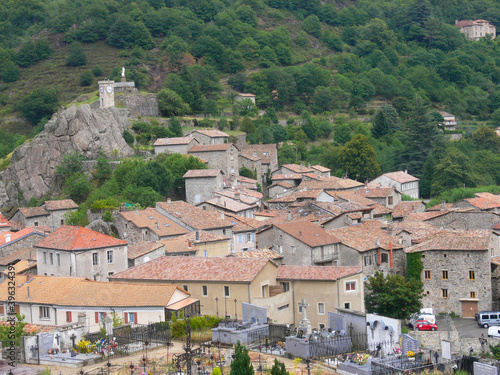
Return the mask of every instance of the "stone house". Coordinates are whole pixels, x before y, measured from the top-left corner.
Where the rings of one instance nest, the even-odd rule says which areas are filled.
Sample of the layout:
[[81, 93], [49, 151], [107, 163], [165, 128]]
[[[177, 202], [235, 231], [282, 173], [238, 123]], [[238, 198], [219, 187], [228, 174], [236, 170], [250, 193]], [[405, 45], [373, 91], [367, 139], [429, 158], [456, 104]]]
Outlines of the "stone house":
[[219, 169], [228, 177], [239, 175], [239, 150], [232, 143], [228, 143], [224, 144], [203, 145], [195, 146], [189, 151], [189, 155], [195, 156], [207, 161], [209, 169]]
[[461, 201], [455, 203], [453, 207], [468, 209], [472, 209], [476, 211], [487, 211], [496, 213], [500, 215], [500, 195], [496, 195], [485, 192], [480, 193], [475, 193], [475, 198], [464, 199]]
[[232, 253], [234, 244], [231, 238], [223, 235], [201, 230], [200, 230], [183, 235], [177, 238], [161, 241], [165, 246], [166, 254], [172, 256], [176, 255], [191, 256], [204, 257], [223, 257]]
[[10, 219], [11, 223], [16, 225], [20, 229], [28, 227], [48, 227], [49, 223], [49, 219], [50, 213], [43, 207], [19, 207]]
[[338, 252], [337, 263], [338, 266], [362, 267], [363, 272], [367, 277], [372, 276], [378, 271], [388, 274], [405, 274], [406, 257], [398, 238], [390, 235], [382, 228], [380, 222], [376, 220], [370, 220], [357, 225], [350, 225], [342, 228], [329, 230], [327, 232], [336, 237], [340, 243]]
[[443, 230], [428, 240], [406, 249], [406, 254], [420, 253], [423, 269], [421, 278], [424, 285], [423, 305], [434, 309], [435, 314], [452, 312], [463, 317], [474, 317], [474, 313], [492, 309], [492, 278], [490, 262], [490, 258], [500, 254], [498, 235], [494, 234], [490, 231], [480, 230], [465, 231], [461, 230]]
[[489, 211], [443, 211], [442, 215], [434, 216], [424, 221], [435, 226], [447, 229], [463, 229], [467, 230], [478, 229], [491, 229], [494, 225], [500, 221], [500, 214]]
[[230, 219], [235, 224], [233, 228], [233, 233], [234, 253], [249, 251], [256, 249], [257, 245], [256, 240], [256, 233], [258, 229], [262, 227], [262, 223], [257, 220], [252, 218], [248, 218], [236, 215], [227, 215], [228, 219]]
[[204, 314], [220, 316], [235, 319], [242, 317], [241, 302], [250, 303], [256, 298], [269, 296], [270, 288], [276, 285], [277, 265], [273, 262], [264, 258], [253, 259], [234, 257], [217, 258], [203, 257], [173, 257], [165, 256], [126, 270], [113, 276], [110, 280], [120, 282], [133, 282], [142, 283], [153, 282], [161, 285], [168, 284], [175, 284], [190, 293], [191, 297], [200, 301]]
[[450, 130], [452, 131], [456, 129], [457, 124], [455, 116], [447, 112], [443, 111], [438, 111], [444, 119], [444, 123], [439, 124], [442, 125], [445, 130]]
[[128, 268], [132, 267], [166, 255], [165, 246], [162, 242], [141, 241], [136, 243], [130, 244], [128, 248]]
[[256, 157], [261, 159], [261, 171], [262, 177], [270, 176], [272, 172], [278, 168], [278, 157], [277, 148], [276, 144], [253, 144], [251, 145], [244, 145], [240, 146], [241, 154], [250, 157]]
[[250, 218], [253, 218], [254, 211], [257, 211], [258, 207], [256, 203], [248, 204], [230, 197], [223, 195], [218, 194], [213, 198], [208, 200], [198, 205], [198, 206], [204, 210], [212, 210], [218, 212]]
[[310, 167], [313, 169], [313, 173], [319, 176], [324, 177], [330, 177], [331, 169], [324, 167], [320, 165], [315, 165]]
[[331, 265], [335, 266], [339, 256], [339, 249], [340, 241], [335, 236], [330, 234], [318, 225], [308, 221], [290, 221], [290, 222], [275, 224], [258, 232], [257, 237], [258, 247], [270, 247], [276, 252], [283, 257], [283, 263], [290, 265], [312, 266], [315, 265]]
[[2, 258], [7, 257], [16, 252], [22, 249], [30, 249], [32, 248], [47, 235], [43, 232], [41, 232], [31, 228], [26, 228], [16, 232], [8, 232], [0, 233], [0, 257]]
[[17, 210], [11, 219], [12, 222], [20, 223], [20, 228], [31, 227], [46, 227], [50, 228], [50, 231], [54, 231], [64, 224], [65, 217], [68, 212], [73, 212], [77, 210], [79, 206], [71, 199], [66, 199], [62, 200], [57, 200], [47, 201], [39, 207], [22, 207]]
[[172, 153], [177, 153], [187, 155], [189, 150], [194, 146], [200, 143], [193, 137], [188, 136], [186, 137], [158, 138], [153, 144], [155, 156], [156, 155], [167, 152]]
[[237, 93], [235, 97], [235, 101], [241, 101], [247, 99], [251, 100], [254, 105], [255, 105], [256, 101], [256, 95], [249, 93]]
[[6, 232], [11, 230], [11, 225], [9, 221], [0, 213], [0, 233]]
[[219, 196], [223, 196], [231, 198], [239, 202], [244, 203], [248, 205], [256, 205], [259, 209], [262, 207], [263, 199], [263, 194], [260, 192], [254, 190], [239, 186], [235, 187], [237, 188], [226, 189], [219, 191], [214, 194], [215, 197]]
[[318, 180], [304, 180], [299, 184], [299, 189], [316, 190], [320, 189], [328, 191], [342, 191], [357, 190], [360, 188], [364, 187], [364, 184], [354, 180], [347, 178], [340, 178], [333, 176], [329, 177], [323, 177]]
[[269, 197], [272, 199], [277, 197], [284, 193], [285, 193], [294, 188], [295, 184], [286, 181], [280, 180], [278, 180], [268, 187], [268, 189]]
[[280, 265], [278, 269], [277, 280], [281, 287], [282, 293], [274, 295], [269, 298], [260, 298], [253, 300], [257, 304], [267, 307], [269, 318], [282, 324], [298, 324], [302, 318], [302, 308], [299, 304], [303, 297], [310, 306], [306, 308], [308, 317], [313, 328], [321, 329], [329, 327], [329, 312], [335, 312], [337, 307], [364, 311], [364, 277], [359, 267], [338, 267], [332, 266], [328, 267], [314, 266]]
[[466, 38], [470, 40], [477, 41], [482, 37], [484, 37], [487, 35], [491, 35], [492, 39], [496, 39], [496, 27], [486, 20], [479, 19], [477, 20], [471, 20], [455, 21], [455, 26], [459, 28], [461, 32], [465, 34]]
[[358, 189], [355, 194], [362, 196], [391, 209], [401, 201], [401, 193], [393, 187], [369, 187]]
[[124, 211], [119, 212], [115, 217], [113, 224], [117, 230], [119, 238], [127, 240], [130, 243], [138, 243], [144, 241], [157, 241], [162, 239], [173, 238], [187, 233], [190, 231], [160, 213], [153, 208], [149, 208], [144, 210]]
[[419, 178], [412, 176], [405, 171], [399, 171], [386, 173], [374, 179], [371, 183], [378, 183], [383, 186], [394, 187], [397, 191], [401, 193], [409, 196], [414, 199], [418, 199], [420, 197], [419, 192]]
[[223, 172], [219, 169], [202, 169], [198, 170], [188, 170], [184, 175], [185, 183], [186, 201], [191, 204], [195, 205], [206, 201], [212, 198], [214, 192], [220, 191], [224, 189]]
[[197, 142], [201, 145], [219, 145], [223, 144], [228, 143], [229, 135], [217, 129], [197, 129], [188, 134], [190, 136], [196, 139]]
[[72, 199], [65, 199], [63, 200], [58, 200], [46, 201], [41, 207], [46, 209], [49, 213], [48, 220], [48, 225], [52, 231], [54, 231], [63, 225], [65, 225], [65, 218], [68, 213], [77, 211], [79, 207]]
[[412, 214], [417, 214], [425, 212], [426, 204], [422, 201], [401, 201], [395, 205], [392, 210], [392, 219], [395, 221], [401, 221], [408, 216]]
[[301, 174], [273, 174], [272, 178], [271, 178], [273, 186], [274, 185], [280, 183], [285, 183], [293, 186], [291, 188], [295, 188], [299, 186], [303, 179], [303, 175]]
[[107, 281], [108, 277], [115, 273], [128, 268], [127, 242], [83, 227], [68, 226], [64, 225], [36, 244], [35, 248], [37, 253], [37, 270], [39, 275], [85, 277], [98, 281]]
[[240, 187], [252, 190], [258, 190], [258, 187], [257, 184], [263, 185], [257, 181], [259, 180], [257, 180], [239, 175], [236, 179], [236, 187]]
[[258, 157], [256, 157], [252, 155], [240, 153], [239, 158], [239, 168], [247, 167], [249, 170], [255, 173], [257, 180], [257, 181], [261, 186], [262, 184], [262, 159]]
[[309, 167], [307, 167], [301, 164], [302, 165], [294, 164], [284, 164], [279, 167], [275, 170], [272, 171], [272, 174], [296, 174], [313, 173], [316, 171], [315, 170]]
[[[17, 283], [15, 305], [15, 310], [25, 316], [25, 322], [32, 324], [59, 326], [77, 322], [83, 316], [89, 332], [98, 332], [102, 325], [102, 320], [109, 314], [115, 314], [126, 323], [145, 324], [153, 322], [165, 321], [167, 309], [181, 302], [186, 306], [196, 305], [199, 312], [199, 301], [191, 298], [189, 294], [175, 285], [168, 285], [145, 283], [118, 283], [98, 282], [82, 277], [55, 277], [38, 275], [36, 276], [20, 276], [16, 278]], [[0, 316], [7, 317], [8, 307], [8, 279], [0, 284]]]

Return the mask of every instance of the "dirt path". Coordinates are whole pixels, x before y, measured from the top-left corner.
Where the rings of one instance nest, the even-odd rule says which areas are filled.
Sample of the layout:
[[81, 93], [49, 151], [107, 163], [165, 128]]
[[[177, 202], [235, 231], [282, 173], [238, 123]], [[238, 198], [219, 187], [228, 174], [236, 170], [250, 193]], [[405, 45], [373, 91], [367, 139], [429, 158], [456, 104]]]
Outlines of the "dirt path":
[[[147, 355], [148, 359], [148, 364], [147, 371], [149, 375], [161, 375], [172, 369], [171, 364], [173, 354], [183, 353], [183, 342], [173, 341], [173, 345], [169, 348], [163, 347], [152, 349], [148, 349]], [[270, 370], [276, 357], [280, 362], [284, 362], [287, 370], [292, 375], [308, 375], [305, 363], [294, 364], [293, 360], [282, 357], [256, 352], [250, 352], [250, 357], [254, 365], [256, 375], [260, 375], [258, 370], [259, 354], [262, 367]], [[143, 371], [141, 360], [146, 352], [142, 351], [126, 357], [114, 358], [111, 357], [110, 362], [112, 366], [110, 373], [112, 375], [126, 375], [130, 374], [130, 364], [134, 364], [134, 375], [141, 375]], [[106, 361], [99, 363], [90, 365], [79, 368], [73, 368], [60, 366], [56, 365], [48, 367], [52, 375], [80, 375], [81, 369], [86, 373], [90, 372], [94, 375], [99, 375], [102, 367], [103, 375], [107, 375]], [[311, 363], [310, 375], [335, 374], [334, 370], [320, 364]], [[48, 366], [26, 365], [22, 365], [28, 367], [39, 368], [44, 371]], [[212, 353], [217, 355], [217, 349], [212, 348]], [[223, 371], [229, 375], [229, 367]], [[211, 368], [206, 369], [211, 370]]]

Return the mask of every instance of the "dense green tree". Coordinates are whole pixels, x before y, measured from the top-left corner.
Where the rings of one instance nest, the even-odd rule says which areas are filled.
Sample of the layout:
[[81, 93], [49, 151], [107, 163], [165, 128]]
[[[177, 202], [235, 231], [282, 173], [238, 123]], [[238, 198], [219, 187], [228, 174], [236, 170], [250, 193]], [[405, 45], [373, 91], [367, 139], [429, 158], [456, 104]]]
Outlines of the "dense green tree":
[[493, 129], [486, 127], [479, 127], [472, 135], [472, 140], [476, 149], [489, 150], [493, 152], [500, 153], [500, 138]]
[[56, 176], [60, 178], [63, 181], [70, 176], [76, 173], [81, 173], [83, 170], [83, 164], [84, 156], [80, 153], [75, 151], [74, 153], [64, 155], [63, 159], [60, 165], [56, 166]]
[[431, 196], [435, 197], [445, 191], [464, 186], [471, 187], [476, 186], [476, 179], [473, 173], [473, 166], [470, 158], [461, 152], [456, 150], [451, 150], [435, 167], [432, 183], [431, 192]]
[[285, 364], [283, 362], [279, 362], [275, 357], [274, 363], [271, 369], [270, 374], [271, 375], [291, 375], [286, 370]]
[[67, 178], [64, 185], [64, 190], [67, 195], [76, 202], [80, 203], [84, 202], [92, 190], [92, 186], [88, 179], [86, 175], [82, 173], [74, 173]]
[[17, 81], [20, 75], [20, 70], [16, 64], [11, 60], [5, 60], [0, 62], [0, 78], [1, 78], [3, 82], [9, 83]]
[[287, 140], [288, 139], [288, 135], [284, 126], [280, 124], [272, 124], [270, 128], [271, 131], [273, 136], [273, 139], [275, 143], [279, 143]]
[[375, 138], [379, 138], [384, 136], [388, 134], [392, 134], [399, 129], [398, 116], [396, 109], [392, 105], [388, 104], [384, 104], [379, 108], [375, 114], [373, 121], [373, 125], [371, 129], [371, 133]]
[[175, 117], [173, 118], [171, 118], [168, 126], [168, 130], [171, 132], [174, 137], [182, 137], [183, 135], [181, 124], [179, 119]]
[[256, 130], [254, 123], [248, 116], [244, 116], [246, 117], [243, 117], [240, 127], [240, 131], [242, 131], [248, 134], [251, 134], [255, 132]]
[[111, 165], [105, 155], [100, 155], [97, 159], [97, 163], [94, 175], [94, 178], [101, 184], [103, 183], [111, 177], [112, 173]]
[[21, 101], [18, 105], [18, 109], [21, 113], [31, 124], [35, 125], [43, 118], [49, 118], [55, 112], [59, 105], [59, 102], [55, 88], [50, 89], [38, 88], [31, 92], [31, 94], [21, 100]]
[[345, 145], [339, 152], [339, 163], [341, 168], [347, 173], [350, 178], [362, 181], [372, 179], [381, 174], [380, 166], [376, 159], [376, 151], [368, 142], [367, 137], [361, 134], [357, 134], [348, 142]]
[[83, 86], [88, 86], [92, 85], [94, 79], [94, 75], [92, 74], [91, 70], [85, 70], [80, 76], [80, 85]]
[[168, 116], [181, 116], [191, 111], [189, 105], [183, 101], [181, 97], [177, 93], [172, 90], [168, 89], [162, 89], [158, 94], [159, 109], [163, 115]]
[[369, 277], [365, 285], [365, 307], [367, 312], [398, 319], [407, 319], [410, 315], [416, 311], [420, 311], [422, 307], [423, 286], [421, 281], [412, 279], [407, 282], [402, 275], [387, 275], [385, 278], [383, 273], [377, 271], [374, 276]]
[[234, 359], [231, 364], [230, 375], [253, 375], [254, 371], [253, 366], [250, 360], [250, 357], [248, 353], [248, 349], [240, 343], [240, 342], [239, 339], [235, 347], [235, 355]]
[[307, 17], [306, 17], [304, 21], [302, 26], [305, 31], [310, 34], [317, 38], [319, 38], [321, 34], [321, 23], [317, 15], [311, 15]]
[[87, 64], [87, 58], [83, 50], [82, 45], [78, 42], [73, 42], [70, 46], [69, 54], [65, 64], [68, 66], [82, 66]]
[[17, 346], [21, 345], [21, 336], [25, 336], [29, 334], [24, 329], [28, 322], [24, 322], [25, 316], [23, 315], [16, 314], [15, 321], [13, 325], [9, 324], [10, 325], [0, 325], [0, 341], [3, 347], [10, 347]]

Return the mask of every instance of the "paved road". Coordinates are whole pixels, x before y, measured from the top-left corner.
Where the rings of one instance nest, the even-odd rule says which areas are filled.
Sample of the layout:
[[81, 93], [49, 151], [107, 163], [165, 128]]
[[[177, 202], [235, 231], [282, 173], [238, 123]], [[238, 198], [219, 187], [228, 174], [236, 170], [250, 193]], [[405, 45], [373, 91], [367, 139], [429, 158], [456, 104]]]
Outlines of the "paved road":
[[[486, 338], [488, 330], [484, 328], [480, 328], [477, 324], [476, 320], [472, 318], [452, 318], [454, 324], [457, 330], [463, 337], [474, 338], [479, 338], [483, 333]], [[447, 327], [444, 324], [443, 327]]]

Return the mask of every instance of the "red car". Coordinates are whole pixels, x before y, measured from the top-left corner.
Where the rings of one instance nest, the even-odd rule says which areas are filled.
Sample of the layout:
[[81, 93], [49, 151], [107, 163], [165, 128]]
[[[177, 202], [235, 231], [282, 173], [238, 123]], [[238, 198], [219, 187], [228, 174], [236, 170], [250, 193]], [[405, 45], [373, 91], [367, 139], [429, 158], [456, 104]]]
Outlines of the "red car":
[[429, 321], [423, 320], [418, 320], [416, 323], [416, 328], [421, 331], [436, 331], [438, 328], [436, 324], [428, 322]]

